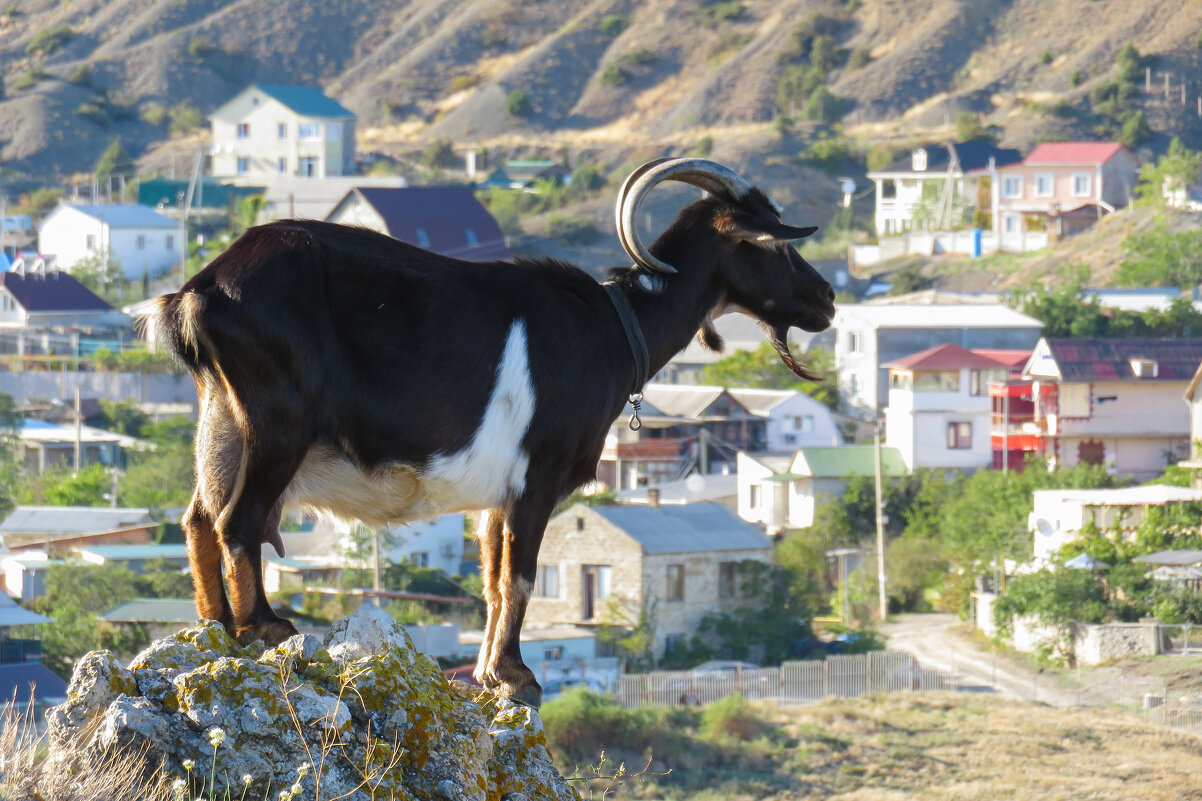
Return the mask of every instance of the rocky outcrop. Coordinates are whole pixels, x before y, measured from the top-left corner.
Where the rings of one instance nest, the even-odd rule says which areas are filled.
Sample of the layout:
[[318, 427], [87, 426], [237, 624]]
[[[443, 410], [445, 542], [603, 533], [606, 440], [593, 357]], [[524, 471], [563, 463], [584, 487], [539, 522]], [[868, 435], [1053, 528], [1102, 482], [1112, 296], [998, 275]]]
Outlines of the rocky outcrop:
[[438, 668], [414, 647], [407, 633], [378, 607], [365, 603], [356, 613], [334, 624], [323, 638], [300, 634], [273, 648], [239, 646], [218, 623], [207, 621], [152, 644], [125, 668], [108, 652], [91, 652], [77, 663], [66, 704], [50, 710], [51, 759], [56, 769], [69, 772], [117, 749], [145, 751], [150, 764], [178, 777], [190, 796], [229, 797], [302, 799], [387, 798], [439, 801], [499, 801], [503, 799], [574, 801], [578, 796], [552, 766], [538, 713], [482, 690], [448, 682]]

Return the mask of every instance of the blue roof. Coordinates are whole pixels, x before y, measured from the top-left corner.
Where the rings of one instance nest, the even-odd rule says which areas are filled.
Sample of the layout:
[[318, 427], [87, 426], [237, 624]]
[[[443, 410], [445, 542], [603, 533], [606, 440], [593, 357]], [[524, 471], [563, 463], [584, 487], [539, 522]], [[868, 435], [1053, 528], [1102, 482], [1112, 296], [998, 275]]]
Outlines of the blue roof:
[[163, 215], [148, 207], [136, 204], [113, 204], [111, 205], [79, 205], [70, 207], [84, 214], [104, 222], [111, 227], [120, 228], [177, 228], [180, 223]]
[[134, 545], [102, 545], [82, 547], [77, 549], [81, 554], [85, 552], [105, 559], [118, 561], [123, 560], [187, 559], [187, 547], [183, 544], [150, 544]]
[[637, 541], [647, 554], [738, 550], [771, 549], [772, 542], [761, 529], [744, 521], [733, 511], [718, 503], [708, 502], [675, 506], [611, 506], [593, 507], [594, 511]]
[[0, 270], [7, 271], [11, 265], [11, 261], [5, 253], [0, 252]]
[[353, 118], [356, 116], [336, 101], [328, 97], [318, 88], [305, 86], [265, 85], [258, 84], [254, 87], [265, 93], [299, 115], [313, 117], [344, 118]]
[[67, 697], [67, 684], [43, 664], [35, 662], [0, 665], [0, 696], [7, 701], [16, 700], [16, 709], [29, 702], [31, 694], [38, 703], [62, 702]]
[[149, 623], [188, 624], [200, 619], [193, 599], [147, 599], [143, 598], [124, 603], [98, 616], [99, 620], [106, 622], [123, 623], [129, 622], [138, 623]]

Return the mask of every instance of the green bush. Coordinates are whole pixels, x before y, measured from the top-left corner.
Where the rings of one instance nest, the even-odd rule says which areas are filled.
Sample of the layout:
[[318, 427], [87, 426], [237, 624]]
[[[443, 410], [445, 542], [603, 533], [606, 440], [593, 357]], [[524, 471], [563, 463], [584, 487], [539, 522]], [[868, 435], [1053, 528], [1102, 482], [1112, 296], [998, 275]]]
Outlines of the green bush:
[[15, 91], [22, 91], [35, 85], [44, 78], [47, 77], [45, 73], [35, 68], [31, 68], [17, 77], [11, 88]]
[[579, 245], [590, 244], [601, 237], [601, 233], [592, 221], [586, 218], [554, 216], [548, 220], [547, 231], [548, 237], [562, 244], [569, 245]]
[[848, 60], [847, 65], [847, 70], [856, 70], [868, 65], [872, 60], [871, 51], [867, 46], [854, 49]]
[[185, 135], [192, 132], [200, 126], [202, 119], [199, 110], [185, 101], [172, 106], [166, 113], [170, 121], [168, 127], [170, 134]]
[[820, 86], [810, 96], [803, 107], [802, 114], [807, 119], [831, 124], [843, 117], [843, 101], [834, 95], [824, 86]]
[[697, 724], [697, 714], [689, 710], [648, 707], [629, 710], [621, 708], [613, 698], [592, 693], [582, 688], [575, 688], [547, 701], [540, 710], [549, 748], [560, 758], [578, 762], [595, 761], [602, 751], [635, 754], [653, 753], [658, 761], [679, 759], [686, 754], [706, 753], [688, 734]]
[[154, 126], [161, 126], [166, 122], [167, 116], [167, 110], [162, 104], [155, 102], [151, 102], [146, 104], [141, 113], [141, 119], [147, 123]]
[[1084, 80], [1084, 74], [1082, 70], [1076, 69], [1071, 72], [1069, 78], [1069, 84], [1070, 88], [1075, 88], [1081, 84]]
[[92, 76], [89, 69], [86, 65], [79, 65], [71, 74], [68, 79], [70, 83], [86, 87], [92, 86]]
[[25, 49], [26, 55], [33, 55], [48, 56], [60, 49], [67, 42], [76, 35], [71, 25], [63, 23], [50, 28], [39, 31], [31, 40]]
[[1053, 60], [1053, 57], [1049, 49], [1044, 49], [1041, 53], [1039, 58], [1039, 62], [1044, 65], [1051, 64]]
[[111, 122], [108, 114], [103, 107], [93, 103], [86, 102], [79, 105], [75, 110], [76, 115], [87, 119], [104, 128], [108, 128]]
[[712, 154], [713, 148], [713, 139], [710, 135], [705, 135], [698, 140], [691, 152], [693, 155], [704, 158]]
[[487, 25], [481, 33], [481, 44], [484, 48], [489, 49], [502, 45], [505, 41], [504, 35], [500, 29], [493, 25]]
[[788, 113], [793, 113], [796, 107], [803, 105], [814, 93], [818, 89], [824, 85], [826, 76], [824, 72], [810, 65], [792, 64], [785, 68], [778, 83], [777, 92], [777, 104], [781, 111]]
[[187, 51], [190, 56], [197, 59], [202, 59], [213, 51], [213, 47], [205, 37], [201, 36], [196, 36], [190, 40], [187, 47]]
[[699, 23], [706, 25], [711, 25], [722, 22], [739, 20], [743, 16], [744, 8], [743, 3], [736, 0], [714, 2], [710, 1], [702, 7], [699, 13]]
[[610, 63], [602, 72], [599, 79], [602, 84], [614, 87], [620, 86], [628, 80], [629, 74], [619, 63]]
[[608, 15], [602, 18], [599, 25], [599, 29], [605, 36], [615, 37], [622, 33], [630, 24], [630, 20], [628, 16], [614, 14], [616, 15]]
[[521, 89], [514, 89], [508, 95], [506, 99], [506, 111], [511, 115], [521, 117], [531, 114], [533, 110], [533, 104], [528, 94]]
[[700, 727], [703, 734], [712, 738], [722, 738], [727, 737], [739, 740], [750, 740], [769, 733], [774, 727], [764, 721], [755, 707], [740, 695], [731, 695], [717, 701], [705, 708], [701, 715]]

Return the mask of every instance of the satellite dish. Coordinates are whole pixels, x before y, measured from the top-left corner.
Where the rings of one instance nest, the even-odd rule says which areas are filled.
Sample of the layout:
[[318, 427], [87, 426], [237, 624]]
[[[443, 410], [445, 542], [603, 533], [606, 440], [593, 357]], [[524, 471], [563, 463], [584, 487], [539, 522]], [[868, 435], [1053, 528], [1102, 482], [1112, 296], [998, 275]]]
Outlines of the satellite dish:
[[687, 490], [693, 493], [697, 493], [704, 489], [705, 481], [700, 475], [693, 473], [686, 479], [685, 484]]
[[855, 181], [848, 179], [844, 179], [841, 183], [841, 189], [844, 194], [850, 194], [854, 193], [856, 186]]

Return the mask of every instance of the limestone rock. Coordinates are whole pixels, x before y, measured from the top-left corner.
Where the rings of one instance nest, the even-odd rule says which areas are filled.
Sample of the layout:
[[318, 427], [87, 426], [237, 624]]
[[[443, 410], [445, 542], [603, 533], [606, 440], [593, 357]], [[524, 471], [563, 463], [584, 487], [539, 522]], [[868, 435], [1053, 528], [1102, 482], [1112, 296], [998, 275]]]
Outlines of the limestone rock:
[[531, 801], [574, 801], [579, 797], [553, 767], [537, 712], [482, 691], [448, 683], [438, 667], [414, 648], [408, 634], [377, 606], [365, 604], [351, 616], [334, 624], [323, 639], [298, 635], [271, 649], [238, 646], [217, 622], [207, 621], [152, 644], [124, 668], [107, 652], [92, 652], [77, 663], [66, 703], [49, 713], [52, 759], [59, 770], [73, 771], [83, 760], [117, 748], [146, 749], [149, 765], [163, 764], [167, 770], [187, 780], [193, 795], [229, 797], [319, 799], [388, 797], [418, 801], [492, 801], [520, 794]]

